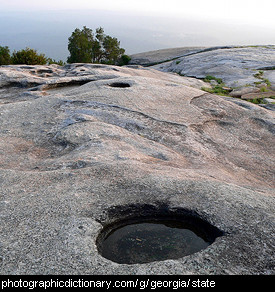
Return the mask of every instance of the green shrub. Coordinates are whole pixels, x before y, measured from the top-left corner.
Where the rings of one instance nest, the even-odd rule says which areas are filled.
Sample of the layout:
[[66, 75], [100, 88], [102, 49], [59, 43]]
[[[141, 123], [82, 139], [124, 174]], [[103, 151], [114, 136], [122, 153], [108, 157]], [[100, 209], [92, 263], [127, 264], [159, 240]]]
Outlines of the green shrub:
[[263, 78], [263, 80], [266, 84], [269, 88], [271, 86], [271, 82], [266, 78]]
[[61, 60], [57, 61], [56, 60], [51, 58], [47, 58], [47, 64], [50, 64], [48, 65], [52, 64], [56, 64], [62, 66], [66, 65], [64, 64], [66, 63]]
[[10, 64], [11, 61], [10, 52], [9, 48], [6, 46], [4, 47], [0, 46], [0, 65], [6, 65]]
[[215, 94], [224, 96], [228, 96], [228, 90], [224, 89], [221, 85], [216, 85], [218, 86], [214, 86], [213, 88], [202, 87], [201, 90], [203, 90], [207, 92]]
[[223, 84], [223, 82], [221, 78], [219, 78], [209, 75], [207, 75], [204, 79], [204, 81], [210, 83], [211, 80], [213, 80], [217, 81], [218, 84]]
[[123, 54], [125, 55], [122, 55], [118, 61], [118, 64], [119, 66], [128, 65], [131, 59], [131, 57], [127, 55]]
[[253, 75], [255, 78], [262, 79], [262, 78], [264, 72], [260, 70], [260, 71]]
[[266, 78], [263, 77], [263, 75], [264, 71], [260, 70], [260, 71], [253, 75], [256, 78], [261, 80], [262, 81], [254, 82], [255, 85], [259, 85], [263, 83], [263, 82], [268, 86], [266, 87], [270, 87], [271, 86], [271, 82]]
[[268, 92], [268, 89], [267, 88], [263, 86], [263, 87], [260, 88], [260, 92]]
[[265, 104], [266, 102], [265, 103], [264, 98], [256, 98], [247, 100], [248, 101], [255, 104]]
[[38, 54], [36, 50], [28, 48], [18, 51], [14, 51], [11, 58], [11, 62], [14, 64], [18, 64], [35, 65], [43, 65], [47, 64], [47, 60], [48, 60], [44, 54]]

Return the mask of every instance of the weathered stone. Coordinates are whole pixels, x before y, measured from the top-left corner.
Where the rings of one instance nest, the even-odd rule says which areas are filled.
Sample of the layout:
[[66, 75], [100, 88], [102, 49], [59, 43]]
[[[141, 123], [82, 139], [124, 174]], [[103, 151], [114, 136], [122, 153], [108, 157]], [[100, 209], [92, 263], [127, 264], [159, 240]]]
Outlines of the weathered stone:
[[270, 79], [272, 89], [274, 86], [274, 78], [275, 50], [274, 46], [260, 46], [248, 47], [241, 47], [209, 48], [206, 50], [198, 51], [192, 54], [181, 57], [171, 62], [163, 63], [159, 65], [153, 66], [153, 68], [166, 72], [176, 72], [182, 75], [199, 78], [204, 78], [209, 75], [222, 79], [226, 86], [238, 88], [253, 84], [261, 80], [254, 75], [263, 70], [263, 77]]
[[250, 100], [248, 99], [262, 98], [275, 97], [275, 91], [267, 91], [269, 92], [264, 92], [252, 93], [248, 93], [241, 96], [242, 99], [245, 99]]
[[[0, 92], [0, 242], [1, 274], [149, 274], [273, 274], [274, 238], [274, 112], [240, 99], [212, 95], [191, 86], [197, 83], [192, 79], [148, 69], [86, 64], [73, 64], [62, 67], [56, 66], [8, 66], [0, 67], [1, 84], [5, 85]], [[175, 260], [158, 261], [145, 264], [121, 265], [101, 257], [96, 246], [97, 236], [106, 224], [127, 215], [123, 210], [142, 210], [149, 207], [153, 209], [165, 207], [167, 211], [182, 208], [210, 223], [224, 233], [209, 247], [192, 255]], [[52, 70], [52, 77], [38, 76], [45, 70]]]
[[[275, 99], [270, 98], [264, 98], [264, 102], [269, 103], [275, 103]], [[275, 96], [273, 97], [275, 98]]]
[[240, 98], [242, 95], [250, 93], [255, 93], [260, 92], [260, 88], [248, 86], [249, 87], [244, 87], [237, 89], [234, 90], [229, 93], [230, 96]]
[[213, 86], [219, 85], [217, 84], [219, 83], [215, 80], [210, 80], [210, 84]]
[[133, 64], [144, 65], [149, 65], [170, 60], [181, 57], [185, 55], [191, 54], [205, 49], [205, 47], [184, 47], [180, 48], [175, 48], [156, 50], [142, 53], [134, 54], [129, 57], [131, 57], [130, 64], [135, 65]]
[[268, 79], [271, 85], [270, 88], [271, 89], [275, 91], [275, 68], [274, 66], [273, 70], [270, 70], [264, 71], [263, 76], [263, 78], [267, 79], [267, 81]]

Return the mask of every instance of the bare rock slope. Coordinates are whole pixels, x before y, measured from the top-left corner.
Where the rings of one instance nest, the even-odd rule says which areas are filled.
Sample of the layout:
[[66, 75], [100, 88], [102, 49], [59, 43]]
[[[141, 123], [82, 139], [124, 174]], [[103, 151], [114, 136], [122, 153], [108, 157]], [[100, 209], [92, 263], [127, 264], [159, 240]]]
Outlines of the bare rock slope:
[[256, 75], [259, 71], [263, 71], [264, 75], [271, 75], [270, 70], [274, 71], [275, 65], [275, 46], [259, 46], [257, 47], [217, 48], [217, 49], [199, 51], [195, 53], [184, 56], [170, 63], [165, 63], [157, 67], [165, 71], [169, 71], [176, 72], [181, 74], [198, 78], [203, 78], [209, 75], [221, 78], [228, 86], [237, 87], [251, 85], [259, 81], [259, 77]]
[[131, 56], [130, 64], [142, 65], [146, 66], [151, 65], [157, 63], [162, 63], [168, 60], [174, 59], [182, 57], [186, 55], [189, 55], [206, 49], [208, 48], [202, 47], [181, 47], [177, 48], [163, 49], [134, 54], [132, 55]]
[[[233, 46], [218, 47], [198, 48], [191, 48], [187, 47], [161, 50], [141, 53], [132, 56], [131, 63], [144, 65], [165, 72], [174, 72], [184, 76], [193, 77], [203, 79], [207, 76], [221, 79], [226, 87], [230, 87], [232, 91], [229, 94], [233, 97], [241, 97], [244, 99], [251, 99], [258, 98], [275, 97], [275, 45], [267, 46], [243, 46], [239, 47]], [[266, 90], [261, 93], [261, 88]]]
[[[241, 100], [209, 94], [198, 89], [205, 85], [202, 81], [148, 69], [86, 64], [73, 64], [62, 67], [56, 66], [2, 66], [0, 70], [0, 274], [274, 274], [274, 153], [274, 112]], [[170, 210], [181, 208], [195, 214], [213, 225], [224, 233], [211, 246], [197, 253], [177, 259], [130, 265], [116, 263], [106, 259], [99, 254], [96, 244], [97, 236], [104, 225], [127, 214], [118, 210], [141, 210], [145, 207], [158, 208], [165, 205]]]

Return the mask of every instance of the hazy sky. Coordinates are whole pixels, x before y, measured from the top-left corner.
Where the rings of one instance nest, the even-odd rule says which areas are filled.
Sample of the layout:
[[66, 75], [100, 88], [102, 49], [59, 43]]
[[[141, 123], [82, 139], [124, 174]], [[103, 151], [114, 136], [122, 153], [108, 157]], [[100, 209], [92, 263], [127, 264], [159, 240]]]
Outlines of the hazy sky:
[[20, 10], [33, 10], [52, 9], [56, 10], [65, 9], [101, 9], [115, 11], [129, 11], [156, 14], [174, 15], [176, 17], [186, 15], [198, 17], [217, 19], [242, 20], [245, 22], [256, 23], [260, 25], [263, 23], [275, 24], [274, 9], [275, 7], [274, 0], [263, 0], [259, 1], [249, 0], [173, 0], [141, 0], [137, 1], [123, 0], [97, 0], [93, 1], [89, 0], [49, 0], [45, 1], [29, 0], [0, 0], [1, 9]]
[[101, 26], [105, 29], [105, 33], [117, 37], [121, 42], [121, 46], [126, 49], [126, 53], [130, 54], [157, 49], [188, 46], [195, 46], [275, 44], [275, 19], [274, 15], [275, 7], [275, 0], [231, 0], [227, 1], [219, 0], [141, 0], [137, 1], [123, 0], [29, 0], [0, 0], [0, 45], [8, 45], [12, 50], [23, 48], [27, 46], [34, 48], [54, 58], [65, 60], [68, 55], [67, 46], [68, 38], [73, 30], [77, 27], [81, 28], [85, 25], [90, 28], [94, 29]]

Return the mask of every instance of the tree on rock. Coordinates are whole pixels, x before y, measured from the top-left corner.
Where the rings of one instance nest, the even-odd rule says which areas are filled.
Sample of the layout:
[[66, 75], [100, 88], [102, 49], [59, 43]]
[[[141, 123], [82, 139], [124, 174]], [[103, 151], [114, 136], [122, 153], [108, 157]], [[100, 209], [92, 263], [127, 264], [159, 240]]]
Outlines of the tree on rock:
[[6, 45], [5, 47], [1, 46], [0, 47], [0, 65], [6, 65], [10, 64], [11, 61], [10, 52], [9, 48]]
[[12, 64], [17, 64], [36, 65], [43, 65], [47, 64], [47, 57], [43, 54], [38, 54], [36, 50], [30, 48], [26, 48], [18, 51], [14, 51], [11, 58]]
[[81, 30], [77, 28], [72, 34], [69, 38], [68, 51], [69, 49], [70, 55], [68, 58], [68, 63], [90, 63], [91, 61], [91, 55], [93, 46], [94, 38], [93, 34], [91, 30], [84, 26], [82, 30]]
[[68, 63], [95, 63], [116, 64], [121, 57], [125, 52], [124, 48], [120, 48], [120, 43], [117, 38], [104, 34], [104, 31], [102, 27], [97, 28], [95, 34], [93, 33], [92, 29], [88, 28], [85, 25], [82, 30], [76, 28], [70, 37], [69, 36], [68, 49], [71, 55], [67, 58]]

